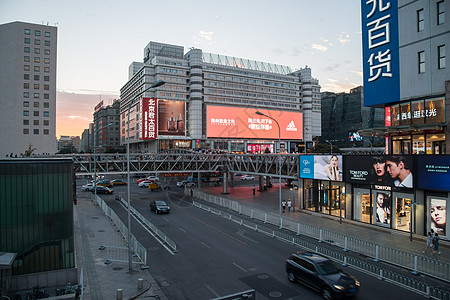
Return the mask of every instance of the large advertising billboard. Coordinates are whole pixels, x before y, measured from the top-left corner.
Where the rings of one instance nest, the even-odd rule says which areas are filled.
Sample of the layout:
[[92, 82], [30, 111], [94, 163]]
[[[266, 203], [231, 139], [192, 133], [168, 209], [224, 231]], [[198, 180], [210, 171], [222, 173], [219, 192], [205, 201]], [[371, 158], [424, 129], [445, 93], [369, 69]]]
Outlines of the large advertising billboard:
[[413, 175], [414, 171], [413, 167], [412, 156], [386, 156], [346, 156], [344, 163], [344, 178], [345, 182], [353, 183], [370, 184], [385, 186], [412, 188], [414, 187]]
[[363, 65], [364, 95], [364, 106], [371, 106], [400, 101], [399, 61], [398, 9], [398, 0], [382, 1], [371, 0], [373, 1], [361, 0], [362, 31]]
[[446, 236], [446, 225], [447, 211], [446, 207], [447, 199], [443, 198], [435, 197], [429, 197], [430, 207], [430, 228], [436, 233], [441, 236]]
[[300, 157], [300, 178], [305, 178], [326, 180], [339, 181], [343, 181], [342, 170], [342, 155], [305, 155]]
[[186, 115], [185, 102], [181, 101], [158, 100], [158, 134], [166, 136], [185, 136], [185, 119]]
[[153, 98], [143, 98], [140, 103], [141, 108], [140, 109], [142, 113], [142, 124], [141, 129], [142, 131], [140, 139], [149, 140], [153, 140], [157, 138], [157, 99]]
[[[277, 124], [271, 119], [265, 116], [256, 114], [257, 109], [253, 108], [246, 108], [223, 106], [207, 105], [207, 134], [208, 138], [238, 138], [261, 139], [279, 139], [279, 133]], [[303, 139], [303, 117], [302, 113], [286, 111], [280, 111], [259, 109], [260, 112], [274, 119], [279, 123], [280, 129], [280, 135], [281, 139], [299, 140]]]
[[450, 184], [450, 155], [424, 155], [417, 157], [417, 179], [418, 188], [423, 189], [448, 191]]

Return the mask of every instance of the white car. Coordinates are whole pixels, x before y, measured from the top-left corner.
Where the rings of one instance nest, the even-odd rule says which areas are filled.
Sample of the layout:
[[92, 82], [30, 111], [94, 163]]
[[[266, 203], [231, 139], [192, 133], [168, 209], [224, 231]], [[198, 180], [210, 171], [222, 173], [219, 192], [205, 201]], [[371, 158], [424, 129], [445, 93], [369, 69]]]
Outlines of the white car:
[[159, 181], [159, 177], [155, 176], [148, 176], [147, 178], [148, 180]]
[[243, 175], [241, 178], [241, 180], [253, 180], [256, 178], [254, 176], [250, 175]]
[[89, 183], [84, 185], [81, 187], [81, 190], [86, 191], [92, 191], [94, 189], [94, 185], [93, 183]]
[[153, 180], [143, 180], [145, 181], [141, 181], [138, 185], [138, 187], [150, 187], [148, 186], [152, 183], [155, 183], [155, 181]]
[[177, 184], [178, 187], [182, 187], [186, 185], [185, 184], [189, 181], [185, 180], [182, 180], [184, 181], [178, 181]]

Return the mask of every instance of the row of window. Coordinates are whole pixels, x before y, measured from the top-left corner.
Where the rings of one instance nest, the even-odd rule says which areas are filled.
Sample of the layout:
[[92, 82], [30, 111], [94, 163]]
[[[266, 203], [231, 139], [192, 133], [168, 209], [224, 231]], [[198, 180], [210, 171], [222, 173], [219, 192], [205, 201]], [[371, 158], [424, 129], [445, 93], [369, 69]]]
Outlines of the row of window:
[[222, 87], [227, 88], [239, 89], [255, 91], [259, 91], [269, 93], [275, 93], [282, 94], [298, 96], [298, 91], [285, 89], [278, 89], [270, 88], [259, 86], [240, 84], [231, 83], [227, 82], [205, 81], [205, 85], [210, 86]]
[[[40, 63], [41, 61], [40, 57], [34, 57], [34, 60], [32, 60], [36, 63]], [[31, 61], [30, 56], [24, 56], [24, 62], [29, 62]], [[44, 58], [44, 63], [46, 64], [50, 64], [50, 58]]]
[[[30, 74], [24, 74], [24, 80], [30, 80]], [[40, 75], [34, 75], [34, 77], [33, 77], [35, 81], [39, 81], [40, 79]], [[50, 80], [50, 76], [44, 76], [44, 81], [50, 81], [49, 78]]]
[[[23, 134], [30, 134], [30, 129], [26, 128], [23, 129]], [[43, 129], [43, 134], [45, 135], [49, 135], [49, 129]], [[33, 129], [33, 134], [38, 135], [39, 135], [39, 129]]]
[[[30, 116], [30, 111], [26, 110], [23, 111], [23, 116]], [[45, 117], [49, 117], [49, 111], [43, 111], [43, 116]], [[40, 112], [38, 111], [33, 111], [33, 116], [39, 116], [40, 114]]]
[[[27, 98], [26, 99], [30, 98], [30, 93], [28, 92], [24, 92], [23, 94], [23, 98]], [[40, 93], [33, 93], [33, 98], [36, 99], [40, 99]], [[44, 94], [44, 99], [50, 99], [49, 96], [49, 94], [45, 93]]]
[[[24, 38], [24, 44], [31, 44], [31, 39], [29, 38]], [[34, 39], [34, 45], [41, 45], [41, 40], [37, 39]], [[44, 46], [50, 46], [50, 42], [49, 40], [45, 40], [44, 42]]]
[[[40, 66], [34, 66], [33, 70], [36, 72], [40, 72], [41, 69]], [[24, 71], [30, 71], [30, 65], [24, 65]], [[44, 67], [44, 72], [49, 73], [50, 71], [50, 67]]]
[[[29, 29], [24, 29], [24, 33], [25, 35], [29, 35], [31, 34], [31, 30]], [[39, 30], [35, 30], [34, 33], [35, 36], [41, 36], [41, 31]], [[50, 32], [46, 32], [44, 33], [45, 37], [51, 37], [51, 33]]]
[[[437, 25], [441, 25], [445, 23], [445, 19], [444, 0], [443, 0], [436, 3], [436, 21]], [[424, 9], [421, 9], [417, 10], [417, 31], [419, 32], [424, 31], [425, 27], [425, 14]]]
[[[24, 53], [31, 53], [31, 48], [29, 47], [24, 47]], [[41, 54], [41, 49], [39, 48], [34, 48], [34, 54]], [[44, 49], [44, 54], [46, 55], [50, 55], [50, 49]]]
[[[28, 89], [30, 88], [30, 84], [28, 83], [24, 83], [24, 89]], [[33, 86], [35, 90], [38, 89], [40, 89], [40, 84], [34, 84]], [[49, 85], [43, 85], [44, 89], [45, 90], [49, 90]]]
[[[438, 69], [442, 69], [446, 68], [446, 60], [445, 49], [445, 45], [441, 45], [437, 47], [437, 61]], [[418, 52], [418, 73], [420, 74], [425, 73], [425, 51], [422, 51]]]
[[[24, 101], [23, 103], [23, 107], [30, 107], [30, 102], [28, 101]], [[37, 108], [40, 107], [40, 103], [39, 102], [35, 102], [34, 101], [33, 106]], [[49, 108], [49, 102], [44, 102], [43, 105], [44, 108]]]
[[[30, 125], [30, 120], [26, 119], [23, 120], [23, 125], [27, 126]], [[33, 120], [33, 125], [39, 126], [40, 124], [40, 120]], [[45, 126], [49, 126], [49, 120], [43, 120], [43, 125]]]

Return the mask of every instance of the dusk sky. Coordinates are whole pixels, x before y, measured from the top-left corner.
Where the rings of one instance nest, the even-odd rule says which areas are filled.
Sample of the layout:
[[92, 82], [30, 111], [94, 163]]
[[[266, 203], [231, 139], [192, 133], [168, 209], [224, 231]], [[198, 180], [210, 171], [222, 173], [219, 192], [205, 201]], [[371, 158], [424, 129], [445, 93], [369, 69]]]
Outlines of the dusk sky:
[[293, 70], [310, 66], [313, 77], [318, 78], [323, 91], [344, 92], [362, 84], [360, 0], [299, 0], [197, 1], [169, 0], [161, 1], [143, 0], [117, 1], [113, 0], [77, 1], [55, 0], [0, 0], [0, 24], [17, 21], [58, 26], [57, 113], [57, 139], [62, 135], [79, 136], [92, 120], [93, 109], [102, 99], [106, 105], [119, 98], [120, 88], [128, 81], [128, 66], [134, 61], [142, 61], [144, 47], [151, 41], [184, 46], [186, 53], [192, 46], [207, 52], [289, 66]]

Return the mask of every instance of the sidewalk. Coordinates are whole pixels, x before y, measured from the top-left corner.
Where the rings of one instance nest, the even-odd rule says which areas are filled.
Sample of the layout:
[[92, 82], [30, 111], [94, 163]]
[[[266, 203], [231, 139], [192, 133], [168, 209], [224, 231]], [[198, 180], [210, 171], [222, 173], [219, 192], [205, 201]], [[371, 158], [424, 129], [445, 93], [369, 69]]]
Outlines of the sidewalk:
[[[117, 298], [117, 289], [123, 289], [123, 299], [129, 299], [138, 295], [150, 299], [157, 299], [150, 296], [158, 295], [160, 299], [167, 299], [159, 287], [150, 274], [149, 270], [141, 270], [138, 265], [133, 265], [133, 271], [129, 272], [126, 250], [121, 253], [121, 261], [113, 261], [109, 264], [104, 264], [110, 254], [109, 249], [99, 250], [99, 246], [107, 246], [124, 247], [126, 242], [119, 236], [112, 224], [104, 214], [100, 207], [95, 207], [93, 202], [91, 193], [77, 193], [78, 204], [74, 206], [74, 228], [76, 255], [76, 263], [79, 274], [79, 278], [81, 281], [81, 270], [83, 270], [83, 280], [85, 287], [83, 299], [102, 300], [113, 300]], [[143, 288], [138, 290], [138, 279], [143, 278]]]
[[[306, 210], [288, 212], [286, 207], [286, 212], [282, 214], [282, 218], [290, 219], [300, 223], [310, 224], [325, 229], [357, 238], [411, 253], [422, 255], [426, 245], [426, 237], [424, 236], [413, 234], [413, 238], [410, 242], [410, 233], [406, 232], [342, 218], [342, 224], [338, 217], [322, 214]], [[205, 186], [201, 188], [203, 192], [224, 198], [237, 201], [242, 205], [277, 215], [279, 214], [279, 203], [278, 205], [279, 194], [278, 183], [274, 183], [272, 187], [263, 192], [256, 191], [254, 196], [252, 192], [252, 186], [243, 186], [227, 187], [228, 194], [223, 194], [223, 186], [214, 187]], [[431, 255], [429, 249], [426, 255], [439, 260], [450, 262], [450, 242], [441, 239], [439, 245], [440, 255]], [[292, 191], [282, 184], [282, 199], [293, 199]], [[295, 206], [298, 206], [298, 199], [295, 195]]]

